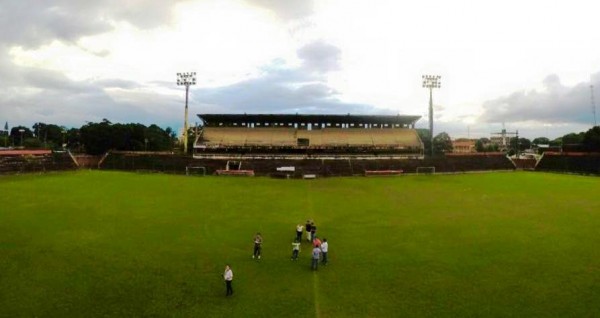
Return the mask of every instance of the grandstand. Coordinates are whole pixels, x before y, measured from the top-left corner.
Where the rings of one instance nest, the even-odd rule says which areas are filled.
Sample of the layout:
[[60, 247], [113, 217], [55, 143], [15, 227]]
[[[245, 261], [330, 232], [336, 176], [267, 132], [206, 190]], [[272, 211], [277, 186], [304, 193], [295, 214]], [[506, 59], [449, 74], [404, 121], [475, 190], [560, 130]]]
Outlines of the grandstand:
[[514, 170], [515, 166], [504, 153], [449, 154], [437, 157], [424, 157], [423, 144], [413, 126], [420, 116], [300, 115], [203, 114], [199, 116], [203, 123], [194, 143], [194, 153], [192, 157], [173, 153], [157, 153], [112, 151], [97, 165], [101, 169], [147, 171], [158, 171], [184, 174], [192, 170], [202, 171], [201, 175], [254, 175], [287, 178], [305, 178], [310, 176], [397, 175], [403, 173], [415, 173], [422, 167], [434, 167], [436, 173], [452, 173], [456, 172]]
[[514, 170], [515, 166], [504, 153], [470, 154], [455, 156], [449, 154], [437, 158], [425, 158], [423, 144], [414, 126], [420, 116], [309, 115], [201, 114], [202, 126], [194, 143], [194, 153], [192, 158], [171, 153], [157, 154], [112, 151], [98, 167], [105, 169], [159, 171], [178, 173], [186, 173], [190, 167], [201, 170], [203, 174], [250, 175], [264, 175], [287, 178], [300, 178], [309, 176], [393, 175], [404, 173], [415, 173], [419, 167], [435, 167], [435, 171], [444, 173], [495, 170]]
[[423, 159], [423, 144], [414, 128], [415, 123], [421, 116], [323, 115], [269, 115], [247, 114], [202, 114], [198, 117], [203, 121], [203, 126], [194, 145], [194, 157], [199, 159], [221, 157], [247, 158], [262, 157], [292, 157], [297, 159], [310, 158], [327, 158], [332, 156], [336, 159], [352, 158], [357, 156], [376, 159], [381, 156], [402, 159]]

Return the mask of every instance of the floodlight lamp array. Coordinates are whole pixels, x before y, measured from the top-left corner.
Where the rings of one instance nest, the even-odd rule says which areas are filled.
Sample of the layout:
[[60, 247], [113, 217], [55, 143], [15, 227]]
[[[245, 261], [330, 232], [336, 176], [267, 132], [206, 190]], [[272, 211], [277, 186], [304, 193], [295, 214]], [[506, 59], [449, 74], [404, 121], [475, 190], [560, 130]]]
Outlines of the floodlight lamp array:
[[423, 83], [423, 87], [426, 88], [441, 88], [441, 76], [437, 75], [423, 75], [422, 77]]
[[195, 85], [196, 83], [196, 72], [188, 72], [184, 73], [177, 73], [177, 85], [182, 86], [186, 86]]

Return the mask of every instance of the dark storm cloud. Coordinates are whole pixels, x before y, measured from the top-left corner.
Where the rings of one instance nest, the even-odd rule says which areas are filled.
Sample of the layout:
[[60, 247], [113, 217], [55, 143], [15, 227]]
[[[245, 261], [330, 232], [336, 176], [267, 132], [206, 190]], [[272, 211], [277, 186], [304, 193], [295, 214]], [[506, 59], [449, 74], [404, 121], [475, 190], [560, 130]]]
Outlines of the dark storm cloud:
[[246, 2], [252, 5], [266, 9], [271, 11], [279, 17], [284, 20], [293, 20], [302, 18], [312, 14], [313, 12], [313, 0], [246, 0]]
[[367, 113], [381, 112], [368, 104], [346, 103], [339, 99], [337, 92], [324, 82], [324, 76], [327, 72], [339, 69], [340, 50], [335, 46], [322, 42], [313, 42], [299, 49], [297, 53], [302, 62], [300, 68], [288, 68], [282, 61], [277, 60], [262, 69], [263, 73], [260, 77], [246, 80], [229, 86], [216, 88], [193, 90], [194, 99], [201, 104], [202, 112], [211, 113], [241, 113], [246, 112], [269, 113], [322, 113], [326, 114]]
[[[486, 122], [513, 122], [536, 121], [550, 124], [561, 123], [588, 124], [593, 121], [591, 107], [589, 81], [572, 86], [566, 86], [561, 83], [559, 77], [555, 75], [550, 75], [543, 80], [544, 90], [520, 91], [483, 103], [483, 113], [479, 120]], [[600, 88], [600, 72], [593, 76], [594, 87]]]
[[26, 47], [36, 47], [56, 39], [67, 42], [73, 42], [81, 37], [105, 32], [112, 29], [111, 23], [115, 21], [126, 21], [141, 28], [150, 28], [158, 26], [169, 20], [172, 6], [179, 1], [171, 0], [146, 2], [142, 1], [96, 0], [58, 0], [50, 1], [28, 0], [3, 0], [0, 7], [0, 44], [15, 45]]

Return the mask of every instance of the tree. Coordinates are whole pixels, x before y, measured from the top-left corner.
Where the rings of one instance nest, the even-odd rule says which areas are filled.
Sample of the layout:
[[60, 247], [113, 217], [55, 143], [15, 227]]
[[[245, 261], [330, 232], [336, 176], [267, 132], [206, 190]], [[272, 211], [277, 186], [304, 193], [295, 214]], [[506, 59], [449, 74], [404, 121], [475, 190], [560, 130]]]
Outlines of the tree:
[[104, 153], [108, 150], [112, 148], [113, 144], [113, 137], [112, 133], [111, 128], [112, 123], [105, 119], [99, 123], [88, 123], [80, 128], [80, 141], [84, 148], [86, 153], [90, 154], [97, 155]]
[[76, 128], [72, 128], [68, 130], [67, 129], [65, 135], [65, 139], [66, 147], [77, 152], [82, 152], [82, 145], [80, 135], [80, 129]]
[[544, 137], [538, 137], [534, 139], [533, 138], [532, 144], [537, 145], [543, 144], [548, 145], [550, 144], [550, 140], [548, 138]]
[[173, 146], [173, 140], [171, 134], [172, 130], [168, 127], [164, 130], [156, 125], [152, 124], [146, 129], [145, 138], [148, 140], [146, 149], [149, 151], [172, 150]]
[[584, 148], [588, 151], [600, 151], [600, 126], [595, 126], [586, 132], [582, 141]]
[[564, 152], [565, 151], [583, 151], [585, 150], [583, 146], [583, 140], [585, 133], [583, 132], [579, 132], [581, 133], [570, 133], [562, 137], [562, 142], [561, 146]]
[[475, 146], [477, 152], [486, 152], [491, 142], [490, 143], [490, 139], [486, 138], [481, 138], [476, 141]]
[[[29, 128], [22, 126], [16, 126], [11, 129], [10, 134], [11, 143], [14, 145], [22, 146], [25, 139], [34, 137], [32, 132]], [[23, 130], [22, 134], [21, 130]]]
[[62, 147], [63, 133], [64, 128], [54, 124], [36, 123], [32, 127], [36, 137], [43, 145], [45, 148], [54, 149]]
[[0, 147], [8, 147], [10, 144], [9, 139], [10, 141], [9, 135], [7, 134], [2, 134], [4, 135], [0, 135]]
[[571, 145], [580, 144], [583, 142], [584, 134], [583, 132], [579, 133], [570, 133], [562, 137], [562, 144], [565, 145]]
[[130, 151], [159, 151], [172, 150], [173, 141], [172, 138], [172, 130], [164, 130], [156, 125], [146, 126], [138, 123], [120, 124], [121, 123], [113, 124], [106, 119], [99, 123], [89, 123], [81, 127], [79, 136], [86, 152], [90, 154], [101, 154], [111, 149]]
[[434, 153], [435, 154], [441, 154], [449, 152], [452, 152], [453, 148], [452, 143], [452, 141], [450, 137], [447, 133], [443, 132], [434, 137], [433, 143]]
[[26, 138], [25, 140], [24, 138], [23, 145], [24, 147], [30, 149], [35, 149], [42, 148], [42, 142], [36, 138]]
[[[521, 151], [528, 149], [531, 147], [531, 142], [529, 139], [525, 138], [519, 138], [518, 141], [518, 150]], [[514, 153], [514, 149], [517, 149], [517, 141], [516, 137], [513, 137], [509, 139], [510, 148], [513, 149], [513, 153]]]
[[563, 142], [562, 141], [562, 137], [559, 137], [555, 139], [550, 141], [550, 143], [549, 143], [551, 147], [559, 147], [561, 146]]
[[424, 149], [424, 153], [426, 154], [430, 154], [431, 152], [431, 146], [430, 133], [428, 129], [416, 129], [417, 132], [420, 138], [423, 143]]

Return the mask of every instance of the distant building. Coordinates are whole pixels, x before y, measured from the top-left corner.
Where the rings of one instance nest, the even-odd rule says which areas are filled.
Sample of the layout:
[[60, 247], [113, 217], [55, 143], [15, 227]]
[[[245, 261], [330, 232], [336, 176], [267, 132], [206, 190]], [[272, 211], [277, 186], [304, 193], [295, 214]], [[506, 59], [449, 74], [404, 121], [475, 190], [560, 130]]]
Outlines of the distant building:
[[453, 153], [474, 153], [476, 152], [476, 148], [475, 146], [476, 140], [474, 139], [458, 138], [460, 139], [453, 140], [452, 143], [453, 149]]

